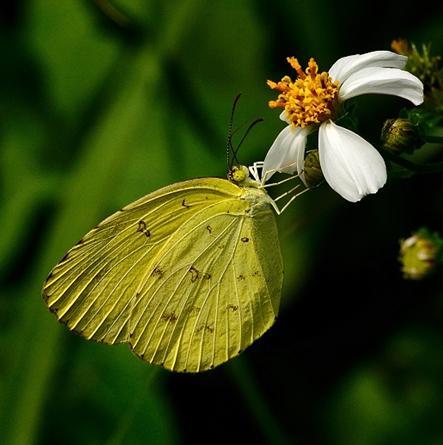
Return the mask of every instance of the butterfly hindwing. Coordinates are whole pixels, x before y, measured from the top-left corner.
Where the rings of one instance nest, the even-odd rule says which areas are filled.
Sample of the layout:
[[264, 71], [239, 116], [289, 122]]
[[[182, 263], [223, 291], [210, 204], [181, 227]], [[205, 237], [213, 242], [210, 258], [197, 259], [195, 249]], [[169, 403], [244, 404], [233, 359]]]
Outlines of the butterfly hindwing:
[[[236, 199], [231, 199], [207, 209], [187, 222], [175, 233], [156, 260], [151, 275], [140, 290], [133, 314], [130, 343], [135, 353], [150, 363], [160, 364], [169, 369], [180, 371], [196, 372], [212, 368], [237, 355], [270, 328], [277, 316], [282, 280], [282, 265], [274, 216], [270, 207], [258, 214], [249, 215], [250, 203]], [[263, 260], [262, 255], [273, 256], [272, 261]]]

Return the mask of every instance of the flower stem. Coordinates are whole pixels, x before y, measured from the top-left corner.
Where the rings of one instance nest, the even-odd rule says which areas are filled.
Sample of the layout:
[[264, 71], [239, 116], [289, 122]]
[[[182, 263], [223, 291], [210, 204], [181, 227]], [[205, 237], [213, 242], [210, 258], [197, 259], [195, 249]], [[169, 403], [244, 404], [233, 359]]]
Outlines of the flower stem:
[[426, 142], [433, 143], [443, 143], [443, 136], [431, 135], [425, 135], [424, 138]]
[[385, 150], [381, 150], [382, 154], [388, 159], [393, 162], [417, 174], [425, 174], [443, 172], [443, 162], [434, 163], [430, 164], [421, 164], [410, 161], [403, 158], [399, 156], [393, 154]]
[[122, 415], [120, 420], [112, 434], [106, 443], [106, 445], [120, 445], [126, 442], [125, 438], [135, 420], [137, 413], [141, 409], [146, 393], [151, 386], [152, 382], [156, 380], [161, 372], [162, 371], [160, 367], [148, 366], [146, 373], [146, 380], [143, 386], [144, 390], [135, 395], [131, 405], [128, 408]]
[[234, 381], [238, 386], [239, 390], [242, 395], [252, 414], [255, 418], [263, 433], [266, 438], [266, 443], [277, 443], [282, 445], [292, 443], [289, 439], [287, 435], [282, 429], [277, 419], [274, 415], [268, 403], [261, 393], [250, 366], [249, 367], [245, 357], [239, 357], [231, 362], [226, 368]]

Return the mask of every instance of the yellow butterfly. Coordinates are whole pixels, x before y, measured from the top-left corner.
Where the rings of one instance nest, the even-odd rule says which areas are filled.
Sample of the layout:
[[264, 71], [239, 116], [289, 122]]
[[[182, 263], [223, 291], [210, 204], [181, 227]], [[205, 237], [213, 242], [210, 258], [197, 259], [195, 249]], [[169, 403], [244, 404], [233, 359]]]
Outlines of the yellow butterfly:
[[160, 365], [174, 371], [197, 372], [213, 368], [239, 354], [272, 326], [278, 313], [283, 277], [283, 270], [274, 210], [274, 202], [259, 183], [249, 178], [247, 167], [233, 168], [230, 180], [215, 178], [194, 179], [165, 187], [138, 200], [107, 218], [83, 237], [54, 268], [44, 284], [43, 295], [50, 310], [70, 329], [88, 339], [111, 344], [128, 343], [134, 353], [147, 362]]
[[[43, 296], [50, 310], [69, 328], [87, 339], [110, 344], [127, 343], [135, 354], [148, 363], [157, 364], [174, 371], [199, 372], [213, 368], [237, 355], [265, 333], [273, 324], [278, 314], [283, 277], [283, 268], [275, 216], [283, 211], [300, 193], [291, 197], [281, 210], [275, 202], [292, 193], [298, 185], [274, 200], [266, 192], [267, 187], [291, 180], [295, 175], [278, 183], [265, 185], [267, 172], [263, 176], [263, 162], [256, 162], [249, 169], [244, 166], [230, 167], [228, 179], [212, 178], [193, 179], [168, 186], [145, 196], [107, 218], [83, 237], [52, 270], [43, 286]], [[260, 119], [251, 124], [236, 149], [232, 149], [232, 118], [239, 96], [236, 97], [232, 111], [228, 135], [228, 146], [237, 162], [236, 153], [249, 131]]]

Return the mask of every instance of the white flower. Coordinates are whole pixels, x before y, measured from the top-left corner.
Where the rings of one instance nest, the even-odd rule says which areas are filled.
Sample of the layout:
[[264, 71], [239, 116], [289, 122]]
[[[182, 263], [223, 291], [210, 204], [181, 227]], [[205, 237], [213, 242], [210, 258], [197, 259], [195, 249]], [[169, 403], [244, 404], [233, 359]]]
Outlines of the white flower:
[[379, 152], [368, 142], [353, 132], [334, 123], [333, 120], [337, 105], [355, 96], [372, 93], [394, 95], [404, 98], [416, 105], [423, 103], [423, 84], [418, 78], [403, 69], [407, 61], [407, 57], [388, 51], [375, 51], [369, 53], [344, 57], [335, 62], [328, 72], [318, 73], [318, 67], [314, 59], [310, 60], [308, 68], [304, 72], [295, 57], [287, 60], [298, 73], [298, 78], [293, 82], [287, 75], [278, 83], [267, 81], [270, 87], [280, 92], [277, 100], [269, 103], [270, 107], [284, 107], [280, 118], [289, 124], [277, 137], [268, 152], [264, 161], [263, 171], [268, 179], [274, 172], [297, 173], [303, 179], [304, 158], [307, 136], [316, 129], [320, 129], [318, 146], [321, 169], [326, 180], [333, 189], [347, 200], [354, 202], [358, 201], [367, 194], [375, 193], [385, 184], [387, 177], [386, 166]]

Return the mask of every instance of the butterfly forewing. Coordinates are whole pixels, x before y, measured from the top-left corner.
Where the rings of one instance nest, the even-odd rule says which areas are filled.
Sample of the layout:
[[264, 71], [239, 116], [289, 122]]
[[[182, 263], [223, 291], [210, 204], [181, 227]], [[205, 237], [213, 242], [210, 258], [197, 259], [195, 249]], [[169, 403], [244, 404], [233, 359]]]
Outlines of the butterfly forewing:
[[135, 295], [147, 273], [151, 268], [151, 263], [165, 242], [192, 214], [196, 214], [206, 207], [232, 197], [240, 189], [227, 181], [215, 179], [202, 184], [200, 180], [194, 180], [172, 185], [144, 197], [104, 220], [67, 253], [60, 263], [50, 273], [43, 290], [45, 300], [52, 311], [71, 329], [90, 339], [111, 343], [127, 341], [129, 333], [127, 323], [130, 316]]

